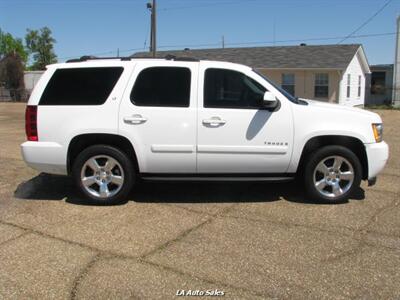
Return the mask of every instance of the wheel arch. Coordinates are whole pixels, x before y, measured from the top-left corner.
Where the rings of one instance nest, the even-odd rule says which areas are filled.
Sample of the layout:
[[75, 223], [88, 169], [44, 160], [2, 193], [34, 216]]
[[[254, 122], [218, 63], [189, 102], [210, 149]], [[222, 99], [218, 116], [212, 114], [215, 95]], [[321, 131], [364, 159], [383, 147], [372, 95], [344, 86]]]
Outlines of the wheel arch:
[[362, 168], [362, 179], [368, 179], [368, 160], [364, 144], [361, 140], [355, 137], [350, 136], [334, 135], [324, 135], [322, 136], [316, 136], [309, 139], [305, 144], [302, 151], [297, 169], [297, 173], [302, 172], [303, 169], [308, 156], [317, 149], [325, 146], [329, 146], [333, 145], [346, 147], [350, 150], [359, 158]]
[[67, 170], [68, 174], [71, 174], [72, 168], [73, 163], [80, 152], [90, 146], [102, 144], [112, 146], [124, 152], [132, 161], [135, 167], [136, 172], [139, 172], [139, 167], [137, 158], [135, 150], [131, 142], [127, 138], [120, 135], [112, 134], [87, 133], [73, 137], [70, 142], [68, 147], [67, 158]]

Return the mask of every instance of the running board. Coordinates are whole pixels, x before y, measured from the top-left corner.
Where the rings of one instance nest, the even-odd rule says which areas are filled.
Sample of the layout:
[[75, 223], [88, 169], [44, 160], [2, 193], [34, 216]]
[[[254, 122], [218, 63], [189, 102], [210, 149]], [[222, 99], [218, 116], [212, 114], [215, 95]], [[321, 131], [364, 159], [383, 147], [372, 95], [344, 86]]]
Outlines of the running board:
[[258, 177], [260, 176], [252, 177], [231, 177], [227, 176], [219, 177], [213, 176], [209, 177], [189, 176], [182, 177], [180, 176], [175, 177], [171, 176], [143, 176], [141, 177], [143, 180], [160, 181], [278, 181], [283, 182], [290, 181], [295, 179], [295, 177]]

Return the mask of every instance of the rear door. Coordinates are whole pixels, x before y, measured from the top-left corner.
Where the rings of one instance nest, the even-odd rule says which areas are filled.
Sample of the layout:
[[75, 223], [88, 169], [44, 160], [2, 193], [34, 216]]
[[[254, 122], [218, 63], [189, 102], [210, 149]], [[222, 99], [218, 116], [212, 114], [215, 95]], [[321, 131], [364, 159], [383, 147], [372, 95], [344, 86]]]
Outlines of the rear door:
[[196, 173], [196, 119], [198, 62], [180, 62], [153, 60], [137, 61], [122, 100], [119, 115], [119, 130], [121, 134], [129, 138], [135, 149], [141, 173]]

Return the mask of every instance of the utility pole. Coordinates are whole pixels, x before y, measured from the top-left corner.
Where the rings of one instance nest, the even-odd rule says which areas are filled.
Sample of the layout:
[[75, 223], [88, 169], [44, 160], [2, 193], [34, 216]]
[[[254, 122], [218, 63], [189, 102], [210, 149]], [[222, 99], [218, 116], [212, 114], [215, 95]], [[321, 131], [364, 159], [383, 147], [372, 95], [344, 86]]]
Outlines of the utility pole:
[[222, 35], [222, 48], [225, 48], [225, 42], [224, 35]]
[[393, 75], [393, 93], [392, 100], [393, 106], [398, 107], [400, 107], [400, 14], [397, 18], [397, 22], [396, 47]]
[[151, 12], [151, 24], [150, 43], [150, 52], [152, 52], [152, 56], [155, 57], [156, 55], [156, 0], [152, 0], [152, 2], [147, 3], [147, 7]]

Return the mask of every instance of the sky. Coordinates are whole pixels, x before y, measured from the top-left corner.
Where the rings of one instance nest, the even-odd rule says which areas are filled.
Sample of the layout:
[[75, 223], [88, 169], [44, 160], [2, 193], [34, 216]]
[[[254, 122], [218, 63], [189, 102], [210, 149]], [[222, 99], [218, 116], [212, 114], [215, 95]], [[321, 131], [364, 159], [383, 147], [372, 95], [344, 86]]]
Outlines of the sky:
[[[159, 50], [194, 48], [221, 48], [223, 35], [226, 47], [266, 46], [281, 45], [297, 45], [303, 42], [310, 44], [335, 44], [369, 20], [367, 24], [354, 34], [359, 37], [346, 39], [343, 43], [362, 43], [370, 64], [394, 63], [396, 18], [400, 13], [400, 0], [393, 0], [380, 12], [370, 20], [389, 0], [196, 0], [157, 0], [157, 45]], [[150, 13], [146, 7], [147, 0], [0, 0], [0, 28], [14, 36], [24, 38], [27, 28], [36, 29], [46, 26], [51, 29], [56, 40], [55, 51], [60, 61], [85, 55], [108, 56], [116, 56], [118, 49], [121, 56], [127, 56], [140, 51], [148, 51], [150, 28]]]

